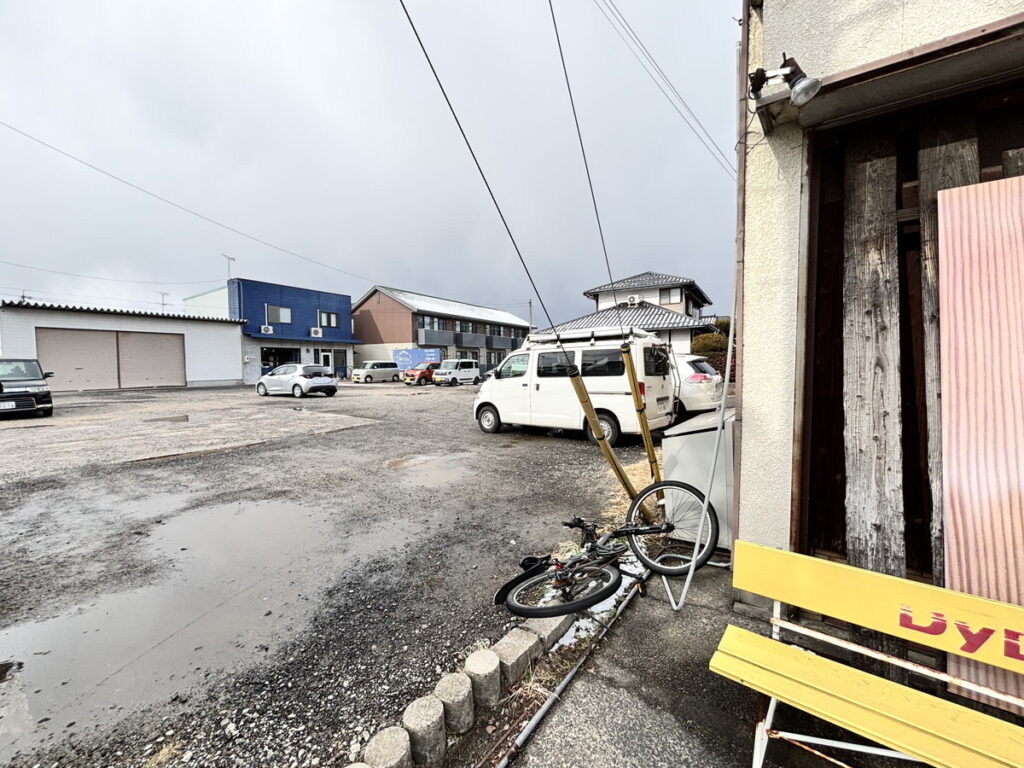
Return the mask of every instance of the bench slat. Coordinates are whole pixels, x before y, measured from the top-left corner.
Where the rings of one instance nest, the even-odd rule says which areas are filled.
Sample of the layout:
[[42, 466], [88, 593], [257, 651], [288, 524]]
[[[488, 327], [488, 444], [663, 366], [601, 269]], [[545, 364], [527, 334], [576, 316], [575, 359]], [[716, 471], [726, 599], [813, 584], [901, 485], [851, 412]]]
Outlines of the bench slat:
[[1017, 606], [807, 556], [737, 540], [734, 555], [734, 587], [828, 616], [1018, 673], [1024, 673], [1024, 607]]
[[709, 666], [712, 671], [886, 746], [903, 752], [926, 763], [943, 768], [1019, 768], [1024, 765], [1024, 729], [989, 716], [897, 684], [734, 626], [729, 625]]

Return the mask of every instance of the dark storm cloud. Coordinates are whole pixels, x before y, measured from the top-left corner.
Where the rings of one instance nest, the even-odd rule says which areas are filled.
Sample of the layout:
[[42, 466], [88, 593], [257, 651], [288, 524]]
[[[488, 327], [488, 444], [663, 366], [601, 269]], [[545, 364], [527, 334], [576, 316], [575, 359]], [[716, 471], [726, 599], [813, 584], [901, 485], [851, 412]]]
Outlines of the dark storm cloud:
[[[291, 3], [246, 2], [49, 2], [0, 4], [0, 119], [188, 207], [274, 243], [384, 284], [503, 307], [525, 315], [530, 289], [396, 0]], [[409, 6], [556, 321], [587, 311], [581, 291], [607, 280], [545, 1], [410, 0]], [[676, 115], [590, 0], [555, 0], [615, 277], [653, 268], [698, 279], [721, 312], [729, 312], [733, 271], [734, 185]], [[222, 280], [227, 270], [221, 251], [235, 256], [234, 274], [361, 295], [370, 284], [295, 259], [188, 216], [1, 128], [0, 259], [71, 272], [146, 280]], [[623, 12], [722, 147], [730, 154], [735, 134], [735, 46], [739, 32], [728, 5], [712, 2], [618, 0]], [[27, 291], [43, 300], [98, 304], [160, 302], [154, 289], [169, 290], [172, 303], [207, 286], [128, 286], [46, 274], [0, 265], [0, 295]]]

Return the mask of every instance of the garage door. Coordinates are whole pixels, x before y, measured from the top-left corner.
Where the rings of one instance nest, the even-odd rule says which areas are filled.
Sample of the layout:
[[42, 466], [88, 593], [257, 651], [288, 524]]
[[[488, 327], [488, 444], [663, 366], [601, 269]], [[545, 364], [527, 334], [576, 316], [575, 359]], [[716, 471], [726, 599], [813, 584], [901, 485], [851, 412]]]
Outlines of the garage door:
[[49, 384], [54, 391], [107, 389], [185, 385], [184, 335], [180, 334], [41, 328], [36, 328], [37, 355], [44, 370], [55, 372]]
[[118, 332], [119, 359], [121, 386], [125, 388], [167, 386], [182, 386], [186, 385], [185, 372], [184, 337], [180, 334], [145, 333], [137, 332]]
[[55, 391], [91, 389], [113, 389], [119, 387], [118, 372], [117, 333], [112, 331], [81, 330], [36, 328], [37, 356], [44, 370], [54, 372], [54, 377], [50, 381], [50, 387]]

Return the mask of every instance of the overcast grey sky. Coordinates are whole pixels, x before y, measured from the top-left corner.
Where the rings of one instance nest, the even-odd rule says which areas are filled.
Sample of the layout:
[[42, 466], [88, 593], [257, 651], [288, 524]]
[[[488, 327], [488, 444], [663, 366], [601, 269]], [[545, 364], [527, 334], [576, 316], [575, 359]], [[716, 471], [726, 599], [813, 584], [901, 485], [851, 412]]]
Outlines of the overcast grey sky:
[[[529, 285], [396, 0], [338, 0], [302, 3], [192, 0], [75, 2], [1, 0], [0, 10], [0, 120], [205, 215], [297, 252], [389, 286], [493, 305], [525, 316]], [[589, 311], [582, 290], [607, 281], [546, 0], [406, 0], [556, 322]], [[227, 276], [222, 252], [235, 256], [233, 275], [360, 295], [372, 284], [295, 259], [182, 213], [0, 127], [0, 259], [62, 271], [137, 280], [197, 282], [190, 285], [132, 285], [65, 277], [0, 264], [0, 294], [27, 293], [43, 301], [158, 309], [163, 289], [173, 310], [183, 297], [215, 286]], [[662, 96], [591, 0], [554, 0], [616, 279], [648, 269], [693, 277], [705, 288], [720, 313], [730, 312], [736, 187]], [[619, 8], [731, 160], [735, 138], [737, 8], [720, 0], [617, 0]]]

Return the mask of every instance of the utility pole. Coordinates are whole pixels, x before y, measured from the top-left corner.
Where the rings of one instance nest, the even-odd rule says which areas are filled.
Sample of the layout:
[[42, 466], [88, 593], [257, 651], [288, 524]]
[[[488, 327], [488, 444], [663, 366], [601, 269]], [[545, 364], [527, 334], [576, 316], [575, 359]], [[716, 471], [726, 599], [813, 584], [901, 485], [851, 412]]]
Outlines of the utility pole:
[[166, 296], [169, 295], [169, 292], [163, 291], [154, 291], [161, 295], [161, 311], [164, 312], [166, 308]]
[[220, 253], [226, 259], [227, 263], [227, 269], [228, 279], [231, 280], [231, 263], [237, 259], [224, 253]]
[[529, 311], [528, 319], [530, 327], [529, 332], [533, 332], [533, 317], [532, 302], [532, 298], [528, 300], [528, 313]]

